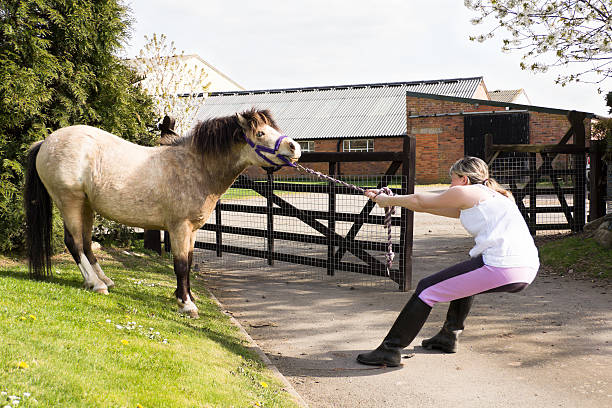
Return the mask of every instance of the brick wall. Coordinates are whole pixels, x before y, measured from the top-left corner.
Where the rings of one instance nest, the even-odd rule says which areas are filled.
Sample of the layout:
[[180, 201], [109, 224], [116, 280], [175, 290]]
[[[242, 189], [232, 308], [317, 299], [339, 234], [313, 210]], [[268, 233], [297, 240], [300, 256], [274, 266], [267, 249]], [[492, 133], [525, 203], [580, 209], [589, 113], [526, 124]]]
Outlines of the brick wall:
[[[380, 175], [385, 173], [391, 163], [389, 162], [350, 162], [346, 163], [340, 163], [340, 174], [371, 175]], [[374, 152], [388, 151], [401, 152], [403, 149], [403, 138], [399, 137], [393, 138], [374, 138]], [[315, 140], [315, 152], [337, 152], [338, 139], [326, 139], [324, 140]], [[303, 166], [328, 174], [329, 172], [329, 163], [309, 163], [305, 161], [299, 161]], [[260, 177], [265, 176], [265, 171], [258, 167], [251, 167], [247, 169], [246, 174], [251, 177]], [[292, 176], [304, 174], [290, 168], [282, 168], [274, 174], [286, 176]], [[401, 174], [401, 165], [400, 167], [396, 174]], [[339, 150], [342, 151], [342, 145]]]
[[[416, 173], [417, 183], [426, 183], [449, 182], [448, 170], [453, 163], [464, 155], [464, 117], [460, 112], [493, 111], [505, 111], [505, 107], [485, 105], [481, 103], [460, 102], [448, 100], [407, 96], [407, 132], [416, 137]], [[570, 126], [565, 114], [529, 111], [530, 143], [535, 144], [555, 144], [565, 135]], [[432, 115], [435, 114], [457, 114], [450, 116], [426, 117], [409, 118], [412, 115]], [[585, 119], [587, 145], [590, 138], [590, 119]]]
[[[461, 112], [504, 111], [505, 107], [487, 105], [480, 102], [462, 102], [440, 99], [406, 96], [407, 132], [416, 138], [416, 181], [421, 184], [449, 182], [448, 170], [453, 163], [464, 155], [464, 117]], [[530, 144], [556, 144], [565, 134], [570, 126], [565, 114], [529, 111]], [[340, 163], [340, 174], [383, 174], [389, 166], [389, 162], [368, 162], [364, 163]], [[403, 138], [374, 138], [374, 151], [403, 151]], [[338, 139], [315, 140], [315, 152], [336, 152]], [[326, 173], [330, 171], [327, 163], [314, 163], [300, 162], [305, 166]], [[266, 173], [259, 168], [252, 167], [247, 171], [250, 176], [262, 176]], [[276, 174], [285, 175], [298, 175], [295, 169], [283, 168]], [[454, 114], [443, 116], [410, 118], [410, 116], [429, 115], [435, 114]], [[590, 119], [586, 119], [587, 143], [590, 137]]]

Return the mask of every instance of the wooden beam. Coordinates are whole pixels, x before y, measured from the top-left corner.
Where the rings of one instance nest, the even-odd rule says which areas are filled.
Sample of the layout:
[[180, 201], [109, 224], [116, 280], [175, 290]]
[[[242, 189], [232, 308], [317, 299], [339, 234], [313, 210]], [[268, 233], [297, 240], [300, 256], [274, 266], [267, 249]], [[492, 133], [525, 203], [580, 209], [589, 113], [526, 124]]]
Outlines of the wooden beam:
[[361, 162], [384, 161], [403, 161], [403, 152], [304, 152], [299, 161], [303, 163], [326, 162]]
[[587, 115], [583, 112], [571, 111], [568, 114], [568, 119], [571, 124], [573, 130], [574, 136], [574, 145], [584, 147], [586, 142], [585, 138], [586, 136], [584, 121]]
[[[402, 223], [400, 237], [400, 245], [401, 251], [398, 281], [400, 287], [400, 291], [406, 291], [412, 289], [412, 279], [413, 271], [412, 266], [414, 223], [414, 212], [405, 208], [401, 208], [401, 221]], [[415, 188], [416, 166], [416, 140], [414, 136], [407, 135], [404, 139], [403, 148], [403, 152], [404, 158], [402, 166], [402, 194], [413, 194]]]
[[497, 144], [491, 146], [491, 151], [508, 152], [538, 153], [554, 153], [577, 154], [588, 152], [589, 148], [583, 146], [550, 144], [548, 145], [536, 145], [514, 144]]

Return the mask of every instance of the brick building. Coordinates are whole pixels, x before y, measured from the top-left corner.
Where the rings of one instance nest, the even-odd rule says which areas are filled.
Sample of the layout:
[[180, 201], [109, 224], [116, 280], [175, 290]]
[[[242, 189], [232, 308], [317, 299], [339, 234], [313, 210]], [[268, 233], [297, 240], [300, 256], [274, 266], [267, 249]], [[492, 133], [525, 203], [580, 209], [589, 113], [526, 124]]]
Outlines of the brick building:
[[[228, 115], [254, 107], [271, 111], [282, 131], [300, 143], [304, 151], [328, 152], [345, 151], [401, 151], [405, 134], [416, 137], [416, 178], [418, 183], [449, 182], [448, 169], [454, 161], [466, 154], [481, 156], [485, 133], [494, 134], [494, 143], [515, 143], [550, 144], [558, 142], [569, 129], [566, 110], [525, 105], [491, 99], [482, 77], [441, 80], [340, 86], [211, 93], [199, 109], [198, 120]], [[342, 163], [341, 174], [381, 174], [388, 164], [372, 162], [368, 163]], [[323, 171], [328, 170], [325, 164], [313, 164], [308, 166]], [[591, 115], [587, 115], [585, 125], [589, 133]], [[261, 169], [249, 169], [250, 174], [263, 174]], [[281, 172], [291, 171], [284, 168]]]

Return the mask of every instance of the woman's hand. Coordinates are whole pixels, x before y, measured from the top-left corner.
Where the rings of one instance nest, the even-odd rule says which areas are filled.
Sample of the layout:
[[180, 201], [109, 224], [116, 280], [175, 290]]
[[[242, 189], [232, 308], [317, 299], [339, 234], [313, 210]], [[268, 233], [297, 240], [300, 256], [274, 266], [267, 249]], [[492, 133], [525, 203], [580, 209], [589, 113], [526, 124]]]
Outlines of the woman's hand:
[[373, 201], [378, 204], [379, 207], [388, 207], [393, 205], [390, 202], [391, 198], [390, 196], [382, 192], [378, 189], [369, 189], [364, 192], [364, 195]]

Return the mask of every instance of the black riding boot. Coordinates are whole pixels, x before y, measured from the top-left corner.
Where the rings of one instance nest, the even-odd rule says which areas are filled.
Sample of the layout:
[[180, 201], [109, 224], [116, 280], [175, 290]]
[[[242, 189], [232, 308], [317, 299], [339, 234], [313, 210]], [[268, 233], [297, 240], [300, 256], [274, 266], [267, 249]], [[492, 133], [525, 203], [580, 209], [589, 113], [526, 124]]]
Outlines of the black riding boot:
[[427, 349], [438, 349], [448, 353], [456, 353], [458, 345], [458, 337], [464, 328], [464, 323], [472, 305], [474, 296], [471, 296], [454, 300], [450, 303], [445, 322], [441, 330], [433, 338], [422, 340], [422, 346]]
[[431, 308], [415, 295], [413, 295], [404, 307], [387, 335], [379, 347], [372, 351], [367, 353], [359, 354], [357, 358], [358, 362], [369, 365], [384, 365], [392, 367], [398, 366], [401, 362], [401, 349], [407, 347], [416, 336], [421, 329], [430, 313]]

